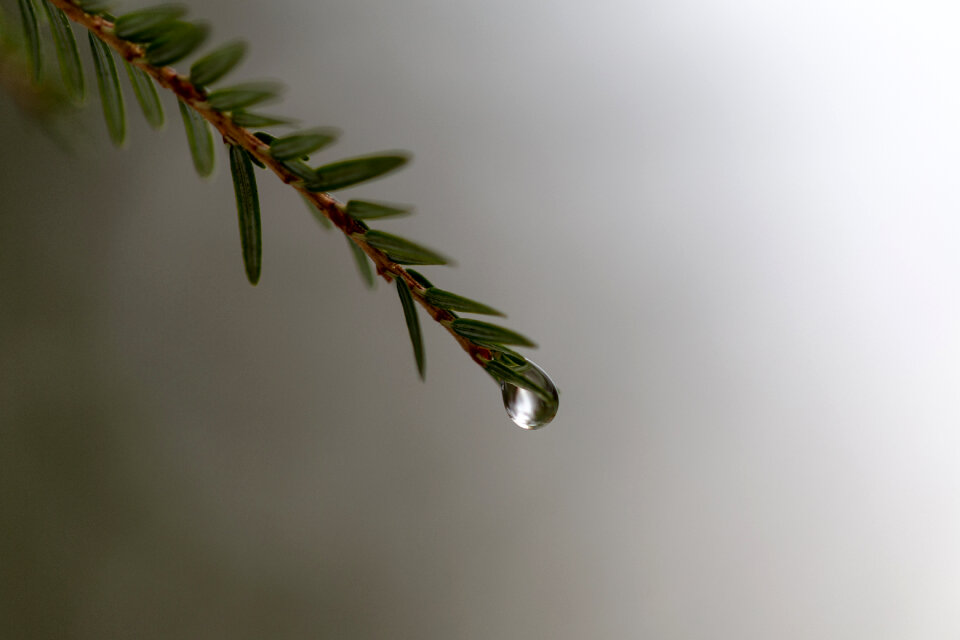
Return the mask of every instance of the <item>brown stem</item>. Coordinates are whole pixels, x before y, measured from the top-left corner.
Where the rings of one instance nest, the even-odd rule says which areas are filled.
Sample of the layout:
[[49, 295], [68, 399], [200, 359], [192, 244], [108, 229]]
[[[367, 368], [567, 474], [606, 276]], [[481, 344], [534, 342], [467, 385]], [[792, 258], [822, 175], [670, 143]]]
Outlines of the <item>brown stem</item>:
[[69, 0], [48, 0], [63, 11], [69, 19], [84, 27], [130, 63], [146, 72], [162, 87], [174, 93], [178, 99], [197, 112], [221, 133], [226, 142], [240, 146], [271, 170], [285, 183], [296, 189], [312, 203], [338, 228], [367, 254], [376, 266], [378, 274], [388, 282], [395, 278], [402, 278], [408, 285], [414, 297], [436, 322], [441, 323], [473, 360], [482, 367], [492, 356], [490, 350], [474, 343], [453, 331], [448, 323], [454, 319], [453, 314], [429, 303], [425, 298], [426, 289], [399, 264], [392, 261], [384, 252], [369, 245], [365, 240], [366, 229], [345, 213], [343, 205], [328, 193], [308, 191], [300, 179], [269, 153], [269, 146], [255, 137], [251, 131], [234, 123], [229, 115], [209, 108], [204, 91], [196, 86], [170, 66], [155, 67], [146, 60], [144, 47], [115, 36], [113, 23], [100, 16], [88, 14]]

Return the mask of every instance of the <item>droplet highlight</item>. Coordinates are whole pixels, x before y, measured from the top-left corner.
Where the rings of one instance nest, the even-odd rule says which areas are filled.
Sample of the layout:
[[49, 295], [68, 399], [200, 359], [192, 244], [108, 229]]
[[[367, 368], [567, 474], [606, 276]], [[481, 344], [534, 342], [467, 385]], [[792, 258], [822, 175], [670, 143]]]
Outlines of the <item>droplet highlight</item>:
[[533, 430], [541, 428], [553, 420], [559, 408], [559, 400], [557, 388], [546, 372], [533, 362], [528, 361], [523, 367], [514, 370], [548, 393], [549, 400], [534, 392], [507, 382], [501, 381], [501, 389], [504, 406], [509, 417], [516, 425], [526, 430]]

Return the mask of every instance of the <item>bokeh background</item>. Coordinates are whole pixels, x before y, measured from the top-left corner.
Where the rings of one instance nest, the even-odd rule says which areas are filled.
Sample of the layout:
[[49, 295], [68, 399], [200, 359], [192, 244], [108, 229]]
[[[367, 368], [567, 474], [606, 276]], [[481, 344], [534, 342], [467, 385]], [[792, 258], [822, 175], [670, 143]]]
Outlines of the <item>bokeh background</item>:
[[215, 40], [245, 37], [252, 51], [235, 80], [279, 76], [290, 86], [279, 112], [346, 132], [327, 159], [398, 147], [416, 152], [411, 169], [346, 194], [417, 204], [418, 215], [377, 225], [450, 253], [460, 265], [427, 271], [434, 282], [508, 311], [509, 325], [541, 343], [534, 355], [562, 389], [560, 414], [548, 429], [524, 433], [506, 420], [496, 387], [437, 326], [425, 326], [428, 382], [417, 380], [398, 300], [390, 287], [364, 290], [342, 237], [322, 231], [293, 192], [263, 175], [264, 275], [256, 289], [243, 276], [232, 190], [223, 155], [213, 180], [196, 178], [173, 101], [165, 96], [169, 126], [159, 135], [145, 126], [128, 92], [131, 130], [126, 150], [110, 148], [94, 92], [74, 156], [63, 153], [5, 97], [0, 103], [0, 587], [0, 635], [5, 638], [470, 638], [780, 638], [956, 638], [960, 632], [960, 57], [960, 11], [953, 2], [644, 0], [451, 2], [446, 0], [190, 0], [194, 15], [212, 21]]

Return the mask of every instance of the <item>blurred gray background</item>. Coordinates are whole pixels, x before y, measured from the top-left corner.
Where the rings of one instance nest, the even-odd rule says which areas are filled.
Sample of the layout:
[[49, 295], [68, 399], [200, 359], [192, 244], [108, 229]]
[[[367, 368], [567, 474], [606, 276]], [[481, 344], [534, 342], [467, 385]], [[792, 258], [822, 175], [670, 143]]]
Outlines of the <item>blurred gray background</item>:
[[94, 91], [76, 156], [63, 154], [4, 97], [0, 102], [0, 131], [5, 149], [0, 175], [0, 634], [5, 638], [467, 638], [471, 639], [956, 638], [960, 632], [960, 223], [960, 10], [951, 2], [643, 0], [454, 2], [441, 0], [189, 0], [195, 16], [212, 21], [215, 41], [244, 37], [252, 53], [234, 79], [280, 77], [290, 85], [284, 102], [270, 110], [345, 130], [328, 159], [393, 148], [414, 150], [415, 164], [397, 176], [343, 194], [417, 204], [417, 216], [376, 225], [447, 251], [460, 265], [424, 270], [440, 285], [505, 309], [509, 325], [541, 343], [533, 357], [553, 375], [563, 393], [557, 421], [541, 432], [522, 432], [505, 418], [497, 389], [437, 325], [425, 326], [429, 377], [419, 383], [395, 292], [364, 290], [343, 239], [318, 227], [294, 192], [261, 173], [265, 254], [262, 284], [250, 288], [243, 276], [232, 190], [222, 153], [213, 180], [195, 177], [174, 102], [166, 95], [168, 130], [150, 132], [128, 94], [130, 142], [121, 152], [109, 145]]

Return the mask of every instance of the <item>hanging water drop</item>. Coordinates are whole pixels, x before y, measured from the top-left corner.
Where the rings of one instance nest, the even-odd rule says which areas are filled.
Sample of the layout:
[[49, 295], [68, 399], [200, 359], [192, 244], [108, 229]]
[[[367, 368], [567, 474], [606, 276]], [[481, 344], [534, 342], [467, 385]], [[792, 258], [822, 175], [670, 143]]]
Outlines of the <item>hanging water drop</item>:
[[500, 381], [503, 401], [507, 414], [516, 425], [527, 430], [539, 429], [552, 421], [558, 411], [559, 403], [557, 388], [546, 372], [533, 362], [527, 361], [523, 367], [514, 370], [538, 387], [546, 392], [550, 399], [545, 398], [534, 392], [505, 381]]

